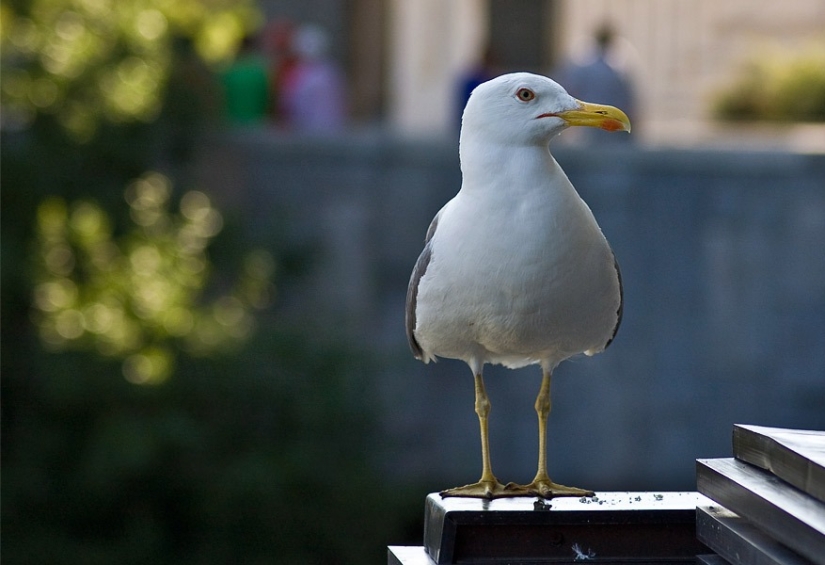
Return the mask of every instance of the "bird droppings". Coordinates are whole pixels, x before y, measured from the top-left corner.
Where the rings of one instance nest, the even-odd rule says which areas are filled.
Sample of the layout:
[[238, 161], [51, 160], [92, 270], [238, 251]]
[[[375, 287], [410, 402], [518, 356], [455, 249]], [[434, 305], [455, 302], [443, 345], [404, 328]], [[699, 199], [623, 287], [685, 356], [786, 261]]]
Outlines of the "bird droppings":
[[580, 503], [587, 504], [593, 504], [604, 505], [606, 502], [612, 505], [616, 503], [616, 501], [605, 500], [601, 499], [597, 496], [591, 497], [582, 497], [578, 499]]
[[633, 507], [637, 505], [644, 507], [660, 508], [676, 503], [676, 497], [693, 497], [695, 493], [686, 492], [684, 493], [658, 493], [650, 492], [646, 493], [628, 492], [623, 493], [602, 493], [602, 496], [582, 497], [570, 500], [575, 501], [579, 504], [594, 505], [607, 508], [622, 507]]
[[574, 561], [585, 561], [596, 557], [596, 553], [589, 548], [585, 551], [580, 547], [578, 543], [574, 543], [571, 548], [574, 553]]

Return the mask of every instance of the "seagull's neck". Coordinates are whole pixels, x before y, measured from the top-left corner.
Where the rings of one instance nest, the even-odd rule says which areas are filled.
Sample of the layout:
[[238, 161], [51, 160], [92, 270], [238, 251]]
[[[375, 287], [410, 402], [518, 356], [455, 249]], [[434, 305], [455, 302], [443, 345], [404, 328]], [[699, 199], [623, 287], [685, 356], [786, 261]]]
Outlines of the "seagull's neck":
[[472, 190], [488, 190], [500, 192], [502, 179], [527, 178], [536, 181], [525, 186], [507, 186], [508, 191], [535, 190], [547, 190], [556, 186], [560, 189], [572, 188], [565, 175], [546, 145], [512, 145], [476, 140], [463, 137], [460, 146], [461, 167], [464, 187], [472, 187]]

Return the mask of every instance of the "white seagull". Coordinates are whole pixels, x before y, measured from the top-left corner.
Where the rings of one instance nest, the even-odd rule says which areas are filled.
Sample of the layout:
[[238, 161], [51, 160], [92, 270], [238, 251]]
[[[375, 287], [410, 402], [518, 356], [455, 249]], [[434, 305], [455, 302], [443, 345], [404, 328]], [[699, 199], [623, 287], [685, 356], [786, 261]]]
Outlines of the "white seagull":
[[[406, 321], [408, 341], [415, 356], [426, 363], [439, 357], [459, 359], [468, 364], [475, 378], [475, 408], [480, 424], [483, 470], [479, 482], [441, 492], [442, 496], [493, 498], [520, 496], [589, 496], [593, 492], [552, 483], [546, 469], [546, 425], [551, 406], [551, 373], [561, 361], [578, 354], [592, 355], [605, 349], [614, 337], [622, 318], [622, 288], [620, 272], [613, 253], [593, 215], [549, 151], [549, 141], [570, 125], [591, 126], [611, 131], [631, 131], [628, 117], [618, 108], [578, 101], [550, 78], [527, 73], [513, 73], [494, 78], [473, 90], [463, 114], [459, 148], [463, 181], [459, 193], [438, 212], [427, 231], [424, 249], [414, 268], [407, 292]], [[488, 434], [489, 402], [481, 374], [486, 363], [500, 364], [513, 369], [535, 364], [542, 366], [543, 378], [535, 405], [539, 427], [539, 457], [536, 477], [530, 485], [501, 484], [491, 470]]]

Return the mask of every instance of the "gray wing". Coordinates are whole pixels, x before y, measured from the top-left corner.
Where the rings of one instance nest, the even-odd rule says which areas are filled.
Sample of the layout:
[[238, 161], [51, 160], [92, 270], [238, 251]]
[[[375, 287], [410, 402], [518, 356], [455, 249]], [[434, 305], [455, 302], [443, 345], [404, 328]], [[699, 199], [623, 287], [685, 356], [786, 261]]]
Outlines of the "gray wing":
[[610, 338], [605, 345], [605, 349], [611, 344], [617, 333], [623, 317], [623, 289], [622, 278], [620, 268], [614, 253], [614, 265], [618, 280], [619, 286], [620, 302], [617, 311], [617, 320]]
[[431, 222], [426, 235], [424, 248], [417, 260], [409, 282], [406, 299], [406, 332], [410, 348], [416, 359], [422, 360], [424, 353], [415, 337], [414, 332], [416, 325], [416, 313], [418, 289], [419, 283], [426, 271], [431, 259], [432, 251], [431, 241], [436, 229], [441, 212], [439, 211]]

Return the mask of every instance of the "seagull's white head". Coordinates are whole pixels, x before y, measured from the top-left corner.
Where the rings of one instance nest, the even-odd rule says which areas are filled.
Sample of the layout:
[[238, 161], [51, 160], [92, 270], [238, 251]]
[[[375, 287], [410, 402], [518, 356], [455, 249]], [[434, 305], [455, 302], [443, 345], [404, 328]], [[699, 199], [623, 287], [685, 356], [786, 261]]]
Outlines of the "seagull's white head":
[[572, 97], [557, 83], [546, 77], [528, 73], [513, 73], [500, 76], [478, 86], [472, 93], [465, 108], [462, 120], [462, 142], [467, 136], [514, 145], [546, 145], [550, 139], [568, 127], [573, 125], [597, 127], [610, 131], [630, 131], [630, 122], [625, 113], [615, 107], [583, 102]]

